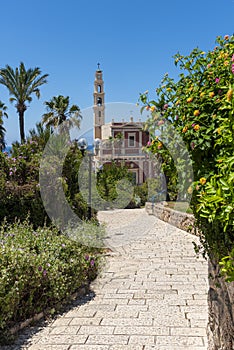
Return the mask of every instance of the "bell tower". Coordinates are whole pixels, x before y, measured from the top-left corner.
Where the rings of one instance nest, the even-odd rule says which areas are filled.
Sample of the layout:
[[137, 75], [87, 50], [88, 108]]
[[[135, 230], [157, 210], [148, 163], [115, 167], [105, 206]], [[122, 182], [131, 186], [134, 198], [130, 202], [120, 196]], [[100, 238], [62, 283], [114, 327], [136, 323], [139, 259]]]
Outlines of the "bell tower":
[[104, 83], [102, 75], [102, 70], [100, 69], [100, 65], [98, 62], [98, 69], [97, 69], [95, 74], [94, 89], [93, 98], [94, 96], [94, 105], [93, 109], [94, 113], [94, 139], [97, 138], [102, 138], [101, 126], [105, 124], [105, 112], [104, 95], [105, 97], [104, 88]]

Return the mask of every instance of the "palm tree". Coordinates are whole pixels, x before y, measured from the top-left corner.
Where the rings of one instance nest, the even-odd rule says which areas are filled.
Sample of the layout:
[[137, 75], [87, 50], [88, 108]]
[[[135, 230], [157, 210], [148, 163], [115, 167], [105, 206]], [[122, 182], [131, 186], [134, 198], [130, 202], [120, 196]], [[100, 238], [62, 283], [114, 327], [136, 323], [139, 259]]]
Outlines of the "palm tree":
[[2, 151], [5, 147], [6, 146], [5, 139], [5, 134], [6, 130], [3, 126], [3, 117], [5, 117], [7, 118], [8, 116], [6, 112], [7, 108], [4, 103], [0, 101], [0, 151]]
[[4, 68], [0, 69], [0, 83], [8, 88], [9, 94], [14, 97], [10, 97], [10, 102], [16, 102], [15, 106], [17, 110], [19, 117], [19, 123], [21, 143], [25, 143], [24, 118], [24, 114], [27, 109], [26, 102], [31, 102], [32, 100], [31, 96], [34, 92], [38, 99], [40, 96], [40, 92], [39, 87], [47, 82], [46, 78], [49, 74], [41, 75], [41, 70], [37, 67], [33, 69], [29, 68], [27, 71], [25, 68], [24, 63], [21, 62], [19, 68], [14, 69], [8, 65]]
[[46, 101], [45, 104], [47, 108], [48, 112], [43, 115], [42, 123], [53, 128], [56, 128], [62, 124], [67, 129], [71, 128], [71, 127], [75, 126], [79, 127], [80, 125], [80, 121], [82, 117], [80, 112], [80, 108], [76, 105], [71, 105], [73, 106], [69, 107], [69, 96], [65, 97], [61, 95], [57, 96], [54, 96], [50, 101]]

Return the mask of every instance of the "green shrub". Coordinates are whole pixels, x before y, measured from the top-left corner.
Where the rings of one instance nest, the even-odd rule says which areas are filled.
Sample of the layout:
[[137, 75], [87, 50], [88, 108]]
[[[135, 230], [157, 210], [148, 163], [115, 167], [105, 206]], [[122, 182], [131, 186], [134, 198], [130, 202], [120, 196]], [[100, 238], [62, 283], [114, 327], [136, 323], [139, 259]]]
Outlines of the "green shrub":
[[[132, 194], [132, 187], [128, 185], [132, 183], [132, 175], [129, 171], [128, 167], [124, 164], [119, 164], [114, 161], [111, 162], [104, 164], [102, 168], [98, 171], [97, 176], [97, 190], [98, 194], [97, 198], [93, 197], [93, 202], [96, 208], [103, 209], [109, 207], [122, 208], [128, 203], [130, 198]], [[92, 192], [95, 193], [95, 191]]]
[[[0, 334], [0, 338], [4, 331], [18, 322], [26, 319], [43, 310], [48, 307], [52, 307], [59, 301], [67, 297], [78, 288], [91, 280], [96, 276], [100, 263], [100, 249], [83, 246], [75, 241], [59, 233], [56, 229], [40, 228], [35, 231], [31, 225], [27, 222], [9, 225], [5, 223], [0, 227]], [[103, 235], [103, 229], [92, 224], [86, 224], [82, 230], [84, 236], [93, 236], [94, 232], [97, 237], [98, 234]]]

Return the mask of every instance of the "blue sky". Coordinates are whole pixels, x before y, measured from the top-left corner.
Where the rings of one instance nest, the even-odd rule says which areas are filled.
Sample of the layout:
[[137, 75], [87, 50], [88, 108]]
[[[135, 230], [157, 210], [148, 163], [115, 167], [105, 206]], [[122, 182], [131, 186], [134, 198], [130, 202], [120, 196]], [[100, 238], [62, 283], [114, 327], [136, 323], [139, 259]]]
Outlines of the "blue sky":
[[[34, 98], [25, 114], [25, 126], [26, 132], [38, 122], [45, 111], [44, 102], [59, 94], [70, 96], [71, 102], [79, 105], [82, 110], [93, 105], [93, 83], [97, 62], [101, 63], [105, 84], [106, 102], [117, 102], [136, 103], [140, 92], [148, 90], [153, 98], [155, 90], [166, 71], [174, 78], [179, 71], [174, 67], [172, 56], [179, 51], [183, 54], [188, 54], [194, 47], [198, 47], [205, 51], [212, 49], [215, 45], [215, 38], [219, 35], [234, 34], [234, 0], [199, 0], [191, 2], [183, 0], [174, 1], [170, 0], [158, 1], [121, 0], [113, 1], [101, 0], [97, 1], [91, 0], [82, 1], [76, 0], [44, 0], [36, 1], [22, 0], [10, 0], [1, 2], [1, 49], [0, 66], [3, 67], [8, 64], [15, 68], [22, 60], [27, 67], [40, 67], [43, 73], [49, 73], [48, 84], [41, 87], [41, 100]], [[4, 123], [7, 130], [6, 140], [8, 144], [19, 138], [18, 119], [15, 108], [8, 103], [9, 96], [6, 88], [0, 85], [0, 99], [9, 106], [9, 119]]]

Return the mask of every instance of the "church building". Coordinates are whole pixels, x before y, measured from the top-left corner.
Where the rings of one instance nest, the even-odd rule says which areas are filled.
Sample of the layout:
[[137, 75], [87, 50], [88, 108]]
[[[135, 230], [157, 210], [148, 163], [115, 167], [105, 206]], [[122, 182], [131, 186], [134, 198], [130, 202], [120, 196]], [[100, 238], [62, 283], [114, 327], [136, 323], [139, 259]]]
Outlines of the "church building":
[[148, 177], [153, 177], [154, 169], [153, 163], [148, 159], [148, 155], [142, 151], [142, 147], [147, 145], [147, 143], [150, 139], [149, 133], [143, 130], [143, 122], [139, 121], [134, 121], [132, 116], [130, 116], [128, 121], [121, 121], [112, 119], [111, 123], [105, 123], [105, 96], [104, 87], [103, 74], [99, 64], [95, 74], [93, 99], [94, 97], [94, 105], [93, 109], [94, 115], [94, 139], [98, 138], [102, 141], [99, 153], [96, 157], [96, 161], [101, 165], [107, 163], [111, 163], [113, 160], [118, 163], [126, 165], [132, 173], [135, 184], [142, 184]]

